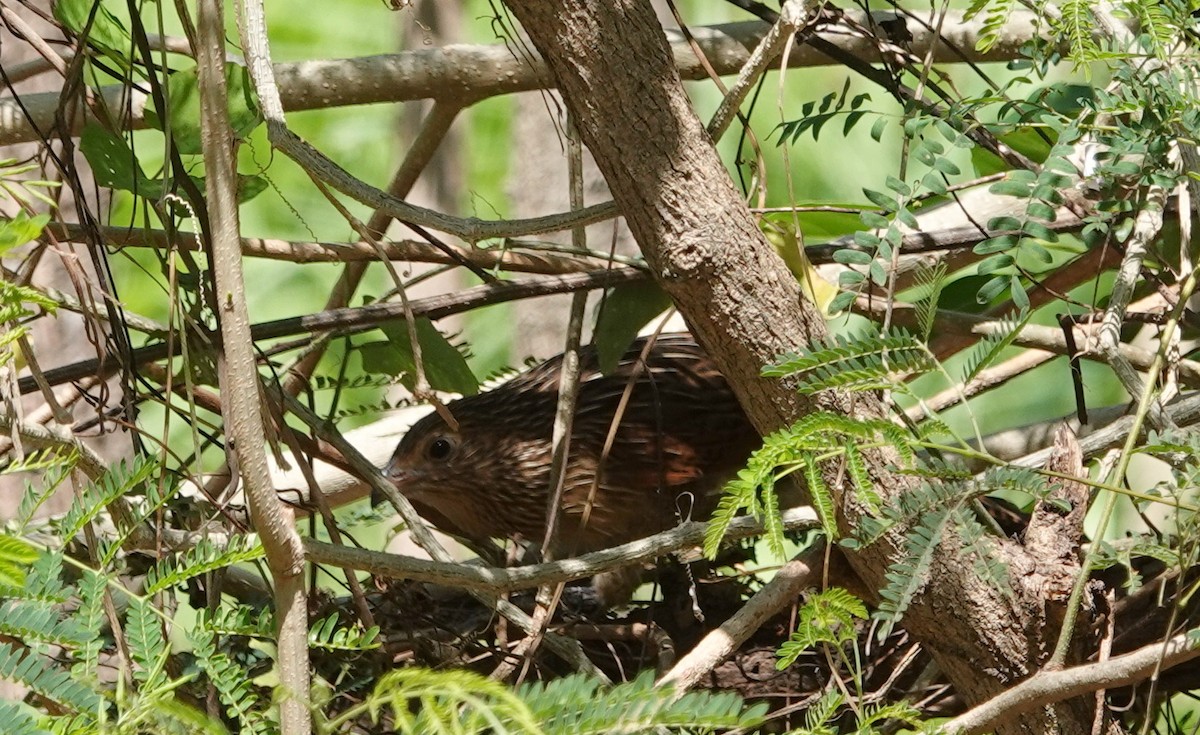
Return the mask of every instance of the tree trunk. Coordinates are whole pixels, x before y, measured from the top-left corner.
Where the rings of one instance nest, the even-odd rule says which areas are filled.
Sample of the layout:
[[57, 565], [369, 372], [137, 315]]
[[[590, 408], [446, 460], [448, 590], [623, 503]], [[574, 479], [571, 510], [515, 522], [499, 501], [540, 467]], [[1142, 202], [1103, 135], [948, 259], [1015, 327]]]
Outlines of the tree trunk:
[[[787, 382], [760, 377], [761, 365], [792, 348], [827, 336], [822, 316], [802, 298], [798, 285], [762, 235], [741, 194], [735, 188], [684, 91], [649, 0], [505, 0], [554, 74], [562, 94], [653, 272], [729, 380], [754, 423], [764, 434], [819, 409], [862, 418], [884, 416], [883, 406], [873, 395], [826, 392], [817, 396], [799, 396]], [[1041, 600], [1014, 582], [1034, 563], [1018, 545], [997, 539], [997, 553], [1007, 556], [1015, 594], [1009, 599], [973, 575], [969, 562], [955, 554], [956, 537], [940, 545], [926, 587], [905, 616], [904, 626], [923, 643], [969, 703], [979, 703], [1034, 672], [1056, 635], [1045, 627]], [[1078, 701], [1016, 717], [1001, 732], [1091, 732], [1093, 704]], [[896, 533], [850, 557], [851, 564], [873, 590], [885, 587], [884, 571], [904, 539]], [[912, 488], [912, 479], [889, 471], [896, 458], [888, 451], [876, 451], [865, 457], [877, 490], [886, 503]], [[864, 512], [838, 468], [829, 467], [825, 478], [838, 501], [841, 531], [849, 531]]]

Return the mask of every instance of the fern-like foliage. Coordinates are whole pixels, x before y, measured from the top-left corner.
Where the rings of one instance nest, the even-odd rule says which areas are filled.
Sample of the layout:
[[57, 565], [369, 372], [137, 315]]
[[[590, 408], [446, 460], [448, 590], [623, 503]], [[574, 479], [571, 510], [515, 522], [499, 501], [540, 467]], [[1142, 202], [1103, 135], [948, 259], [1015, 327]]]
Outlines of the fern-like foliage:
[[1101, 49], [1095, 38], [1096, 19], [1092, 8], [1093, 4], [1087, 0], [1064, 0], [1060, 7], [1060, 14], [1055, 29], [1069, 44], [1071, 58], [1078, 65], [1091, 63], [1100, 57]]
[[1013, 589], [1008, 577], [1009, 571], [1008, 567], [1002, 560], [1002, 556], [994, 552], [995, 539], [988, 531], [975, 514], [966, 511], [958, 512], [958, 532], [962, 547], [960, 556], [970, 558], [972, 568], [977, 578], [982, 580], [1006, 597], [1012, 599]]
[[973, 482], [954, 482], [931, 478], [900, 498], [896, 505], [885, 509], [881, 517], [864, 519], [857, 530], [855, 542], [862, 545], [873, 543], [887, 531], [898, 527], [904, 529], [903, 553], [893, 561], [885, 574], [887, 585], [880, 591], [881, 601], [876, 615], [886, 623], [879, 635], [887, 636], [926, 584], [935, 553], [949, 533], [955, 533], [957, 542], [953, 547], [961, 560], [970, 564], [977, 575], [1005, 595], [1011, 594], [1008, 570], [992, 547], [993, 539], [968, 508], [984, 487]]
[[246, 562], [261, 558], [264, 552], [257, 538], [250, 536], [234, 536], [229, 539], [225, 546], [221, 547], [207, 539], [203, 539], [190, 549], [173, 557], [163, 559], [147, 573], [145, 584], [147, 594], [154, 594], [180, 584], [190, 579], [234, 564]]
[[840, 389], [858, 391], [884, 389], [895, 385], [898, 376], [924, 374], [935, 369], [935, 362], [922, 341], [901, 329], [891, 333], [882, 335], [834, 336], [805, 350], [786, 355], [778, 362], [764, 367], [762, 374], [768, 377], [790, 377], [799, 381], [797, 388], [801, 393], [813, 393], [828, 389]]
[[377, 723], [380, 717], [386, 715], [390, 717], [390, 731], [403, 735], [410, 733], [450, 732], [468, 734], [489, 731], [500, 733], [538, 733], [543, 732], [530, 709], [514, 691], [501, 683], [467, 671], [432, 671], [414, 668], [392, 671], [381, 679], [366, 704], [347, 713], [332, 724], [360, 717], [366, 710]]
[[978, 484], [991, 492], [1003, 490], [1021, 492], [1038, 499], [1045, 497], [1053, 485], [1046, 483], [1046, 478], [1032, 469], [1018, 466], [1004, 465], [990, 468], [984, 472]]
[[[57, 302], [35, 289], [19, 285], [9, 279], [0, 279], [0, 323], [7, 325], [17, 325], [4, 329], [0, 334], [0, 355], [5, 363], [12, 358], [12, 351], [17, 340], [28, 334], [28, 328], [19, 322], [35, 314], [35, 309], [40, 309], [53, 314], [57, 307]], [[40, 221], [44, 225], [48, 219]]]
[[926, 583], [935, 551], [953, 518], [952, 509], [942, 509], [924, 514], [918, 523], [906, 534], [904, 552], [902, 556], [893, 561], [885, 575], [888, 584], [880, 591], [881, 600], [878, 610], [878, 616], [887, 623], [880, 633], [881, 638], [888, 635]]
[[142, 598], [135, 597], [131, 599], [126, 617], [125, 632], [134, 661], [137, 665], [133, 673], [135, 678], [146, 688], [159, 687], [165, 680], [164, 668], [167, 662], [167, 653], [165, 632], [163, 622], [149, 603]]
[[33, 546], [21, 539], [4, 534], [0, 534], [0, 590], [6, 587], [19, 588], [24, 587], [26, 574], [25, 568], [38, 558], [38, 553]]
[[211, 685], [227, 716], [232, 720], [242, 724], [243, 732], [259, 735], [269, 735], [274, 728], [260, 713], [262, 705], [257, 689], [247, 676], [245, 670], [223, 652], [218, 652], [215, 635], [200, 626], [189, 631], [188, 637], [193, 649], [197, 667]]
[[58, 645], [73, 648], [82, 645], [89, 640], [91, 634], [74, 621], [61, 619], [60, 612], [41, 602], [10, 599], [0, 603], [0, 633], [29, 645], [35, 642]]
[[129, 462], [122, 461], [111, 466], [107, 472], [92, 485], [85, 489], [81, 496], [71, 507], [60, 522], [60, 532], [64, 538], [73, 538], [80, 533], [87, 524], [95, 520], [113, 500], [133, 493], [136, 488], [140, 488], [159, 467], [152, 458], [141, 456]]
[[906, 725], [913, 729], [921, 728], [923, 721], [920, 711], [905, 702], [896, 702], [884, 704], [866, 703], [855, 707], [848, 713], [854, 717], [843, 718], [846, 702], [845, 697], [840, 689], [831, 687], [806, 711], [804, 727], [790, 731], [791, 735], [834, 735], [838, 733], [851, 733], [855, 735], [873, 735], [879, 732], [894, 731], [897, 724]]
[[939, 261], [934, 268], [922, 268], [917, 272], [914, 285], [918, 291], [923, 292], [922, 297], [916, 302], [915, 307], [921, 338], [927, 342], [932, 332], [942, 291], [946, 283], [947, 268], [944, 262]]
[[387, 719], [388, 731], [401, 734], [450, 733], [469, 735], [484, 733], [535, 735], [591, 735], [654, 732], [704, 733], [722, 729], [755, 727], [763, 720], [766, 705], [746, 706], [737, 694], [700, 692], [677, 693], [672, 687], [656, 687], [651, 671], [626, 684], [606, 685], [591, 677], [577, 674], [549, 681], [527, 684], [515, 690], [469, 671], [434, 671], [412, 667], [391, 672], [382, 678], [367, 701], [326, 724], [328, 731], [366, 715], [378, 723]]
[[32, 709], [22, 703], [6, 701], [0, 701], [0, 722], [4, 722], [4, 732], [8, 735], [52, 735], [52, 731], [42, 726], [43, 717], [38, 716]]
[[868, 613], [864, 603], [842, 588], [830, 588], [812, 596], [799, 611], [796, 629], [787, 641], [778, 650], [777, 668], [782, 669], [792, 665], [801, 654], [819, 644], [825, 643], [838, 647], [857, 638], [856, 621], [868, 619]]
[[652, 672], [645, 672], [633, 681], [607, 687], [591, 677], [575, 675], [543, 683], [530, 684], [519, 689], [518, 694], [546, 735], [600, 735], [606, 733], [634, 733], [660, 731], [707, 732], [721, 728], [751, 728], [760, 723], [766, 711], [766, 705], [745, 706], [740, 697], [733, 693], [692, 691], [680, 695], [671, 687], [655, 687]]
[[20, 650], [10, 643], [0, 642], [0, 678], [8, 679], [28, 688], [45, 698], [80, 714], [98, 715], [105, 700], [90, 688], [74, 680], [65, 672], [31, 650]]
[[1017, 3], [1013, 0], [972, 0], [964, 15], [964, 20], [970, 20], [981, 13], [985, 13], [983, 27], [975, 47], [982, 52], [987, 52], [999, 41], [1002, 32]]
[[205, 610], [198, 611], [197, 625], [211, 633], [227, 636], [235, 635], [265, 639], [269, 639], [274, 635], [275, 623], [274, 615], [245, 605], [233, 605], [223, 604], [213, 611]]
[[77, 588], [80, 600], [80, 605], [74, 617], [77, 623], [93, 633], [76, 651], [77, 664], [72, 668], [72, 675], [77, 679], [92, 682], [98, 681], [97, 673], [104, 642], [100, 634], [105, 622], [104, 597], [109, 578], [90, 570], [85, 572]]
[[821, 465], [827, 461], [844, 460], [850, 468], [849, 475], [860, 502], [870, 508], [878, 508], [880, 500], [874, 491], [861, 454], [850, 446], [887, 445], [897, 450], [904, 465], [911, 465], [915, 458], [908, 436], [903, 429], [888, 421], [872, 419], [857, 420], [826, 412], [816, 412], [805, 417], [790, 427], [771, 434], [764, 441], [764, 446], [751, 455], [746, 467], [729, 483], [706, 531], [705, 554], [713, 558], [732, 520], [742, 511], [761, 519], [767, 527], [766, 537], [773, 553], [783, 555], [784, 543], [781, 528], [766, 519], [767, 508], [777, 508], [776, 482], [794, 472], [804, 471], [809, 497], [821, 520], [823, 529], [829, 538], [837, 538], [836, 502], [822, 475]]
[[1167, 544], [1162, 540], [1148, 536], [1141, 536], [1114, 542], [1102, 540], [1095, 544], [1090, 558], [1092, 569], [1106, 569], [1117, 566], [1122, 567], [1125, 572], [1124, 587], [1131, 592], [1138, 590], [1144, 584], [1139, 569], [1142, 565], [1135, 563], [1135, 560], [1148, 558], [1157, 560], [1168, 568], [1180, 568], [1182, 561], [1181, 556], [1177, 548], [1178, 539], [1167, 539]]
[[993, 363], [1004, 349], [1011, 345], [1029, 318], [1029, 312], [1024, 311], [1014, 318], [1005, 318], [1000, 321], [1000, 331], [985, 336], [970, 353], [963, 371], [962, 382], [966, 383], [975, 378], [984, 369]]
[[26, 529], [39, 509], [54, 496], [75, 466], [79, 458], [74, 449], [69, 451], [43, 452], [29, 455], [26, 462], [12, 463], [5, 468], [5, 472], [38, 472], [38, 482], [25, 482], [25, 490], [18, 508], [16, 518], [16, 528], [22, 532]]
[[379, 628], [374, 626], [366, 630], [360, 630], [340, 624], [337, 614], [330, 614], [310, 627], [308, 638], [310, 647], [322, 648], [328, 650], [361, 651], [378, 648], [380, 644], [378, 640]]

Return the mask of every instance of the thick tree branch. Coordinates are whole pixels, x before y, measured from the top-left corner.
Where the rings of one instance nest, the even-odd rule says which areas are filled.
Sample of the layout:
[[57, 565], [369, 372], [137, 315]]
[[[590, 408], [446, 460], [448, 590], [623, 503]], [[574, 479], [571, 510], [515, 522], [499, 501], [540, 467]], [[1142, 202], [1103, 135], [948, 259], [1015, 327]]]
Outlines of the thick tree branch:
[[937, 731], [946, 735], [971, 735], [999, 728], [1006, 720], [1039, 707], [1100, 690], [1125, 686], [1145, 680], [1156, 672], [1172, 668], [1200, 656], [1200, 630], [1193, 629], [1162, 642], [1156, 642], [1135, 651], [1108, 660], [1055, 671], [1041, 671], [1030, 678], [945, 724]]
[[[771, 431], [814, 411], [829, 411], [846, 416], [881, 417], [885, 412], [875, 397], [866, 394], [799, 397], [787, 383], [761, 378], [760, 367], [780, 354], [826, 336], [824, 320], [802, 297], [795, 281], [764, 238], [690, 106], [652, 9], [646, 0], [613, 0], [603, 3], [506, 0], [553, 72], [563, 96], [652, 270], [730, 382], [758, 429]], [[905, 617], [905, 625], [929, 650], [968, 702], [990, 699], [1014, 679], [1026, 676], [1045, 635], [1033, 610], [1014, 604], [982, 580], [962, 574], [954, 537], [947, 537], [935, 551], [928, 583]], [[887, 568], [903, 540], [897, 533], [855, 554], [849, 561], [869, 586], [883, 588]], [[912, 479], [891, 472], [897, 457], [884, 450], [863, 453], [867, 471], [884, 502], [893, 502], [912, 487]], [[865, 511], [839, 469], [829, 462], [822, 472], [838, 506], [840, 530], [850, 532]], [[1092, 721], [1086, 714], [1063, 708], [1027, 715], [1010, 731], [1086, 730]], [[1006, 547], [1003, 552], [1022, 559], [1021, 550]]]
[[[471, 102], [491, 96], [548, 88], [553, 82], [542, 63], [528, 64], [502, 44], [479, 46], [461, 45], [358, 58], [275, 64], [275, 71], [285, 111], [297, 111], [430, 98]], [[691, 29], [698, 43], [719, 74], [730, 75], [739, 72], [770, 27], [766, 22], [750, 21]], [[38, 140], [37, 130], [51, 127], [61, 102], [57, 92], [23, 95], [19, 103], [10, 99], [0, 100], [0, 146]], [[971, 57], [977, 61], [1008, 61], [1019, 57], [1021, 45], [1035, 38], [1034, 16], [1028, 13], [1014, 13], [1000, 43], [986, 53]], [[99, 91], [108, 108], [123, 110], [122, 121], [132, 129], [146, 128], [146, 94], [113, 85]], [[677, 36], [672, 41], [672, 53], [682, 77], [691, 80], [707, 79], [707, 73], [685, 40]], [[843, 28], [818, 35], [828, 43], [860, 58], [871, 58], [876, 46], [869, 39], [846, 34]], [[974, 49], [981, 24], [961, 21], [961, 15], [950, 13], [945, 36], [961, 49]], [[831, 64], [829, 57], [808, 47], [798, 47], [788, 58], [789, 67], [807, 67]], [[922, 56], [934, 42], [933, 34], [916, 24], [907, 24], [914, 36], [909, 48]], [[934, 61], [943, 62], [962, 61], [949, 44], [939, 43]], [[861, 13], [847, 12], [850, 17], [861, 24], [865, 19]], [[84, 121], [78, 120], [75, 132], [80, 132]], [[885, 13], [877, 16], [880, 20], [895, 14]]]

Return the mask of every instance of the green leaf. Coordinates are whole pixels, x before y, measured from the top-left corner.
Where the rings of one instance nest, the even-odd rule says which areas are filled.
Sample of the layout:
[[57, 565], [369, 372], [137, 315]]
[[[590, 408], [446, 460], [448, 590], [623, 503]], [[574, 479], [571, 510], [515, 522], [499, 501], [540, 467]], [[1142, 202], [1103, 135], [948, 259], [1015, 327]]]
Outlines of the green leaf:
[[878, 247], [881, 241], [879, 236], [871, 232], [860, 230], [853, 233], [853, 237], [855, 244], [865, 248], [872, 249]]
[[974, 246], [973, 252], [980, 255], [985, 255], [993, 253], [1006, 251], [1016, 246], [1019, 241], [1018, 237], [1014, 235], [1010, 234], [989, 238], [983, 241]]
[[18, 588], [24, 587], [25, 581], [25, 568], [34, 562], [39, 556], [38, 551], [22, 539], [6, 535], [0, 535], [0, 585]]
[[1009, 288], [1009, 278], [1006, 276], [995, 276], [988, 281], [978, 290], [976, 298], [977, 303], [981, 304], [985, 304], [990, 302], [1003, 291]]
[[882, 135], [889, 121], [887, 117], [880, 116], [873, 124], [870, 130], [870, 137], [877, 142], [881, 142]]
[[829, 309], [832, 313], [838, 313], [846, 310], [854, 301], [856, 294], [848, 291], [841, 292], [830, 302]]
[[933, 168], [940, 172], [950, 176], [958, 175], [962, 172], [957, 165], [945, 158], [937, 158], [933, 164]]
[[1027, 183], [1016, 181], [1003, 181], [993, 184], [989, 189], [990, 192], [997, 195], [1003, 195], [1021, 198], [1026, 198], [1030, 196], [1032, 192], [1032, 186]]
[[1034, 237], [1047, 242], [1057, 242], [1058, 238], [1057, 234], [1041, 223], [1031, 220], [1027, 220], [1022, 227], [1022, 231]]
[[1015, 306], [1022, 311], [1028, 310], [1030, 306], [1030, 302], [1029, 297], [1021, 281], [1020, 277], [1015, 274], [1011, 276], [1010, 285], [1010, 294]]
[[153, 196], [146, 192], [150, 187], [150, 181], [142, 171], [134, 153], [125, 139], [95, 124], [88, 124], [81, 135], [80, 148], [90, 165], [97, 184], [106, 187], [129, 191], [145, 196]]
[[1052, 222], [1056, 220], [1057, 215], [1055, 210], [1051, 205], [1041, 201], [1032, 201], [1027, 204], [1026, 210], [1026, 214], [1030, 217], [1036, 218], [1046, 222]]
[[1000, 270], [1011, 266], [1014, 262], [1014, 258], [1011, 255], [1004, 253], [989, 256], [977, 265], [977, 272], [981, 275], [988, 275]]
[[672, 305], [670, 298], [655, 282], [621, 284], [608, 292], [598, 315], [593, 340], [597, 350], [600, 369], [606, 375], [615, 370], [622, 356], [636, 337], [640, 329]]
[[[879, 207], [885, 210], [890, 210], [896, 206], [896, 202], [895, 198], [881, 192], [871, 189], [863, 188], [863, 192], [867, 199]], [[899, 182], [902, 187], [904, 182]], [[864, 217], [868, 212], [863, 212]]]
[[[169, 108], [167, 118], [173, 143], [180, 153], [188, 155], [198, 155], [202, 153], [200, 132], [200, 97], [197, 72], [195, 67], [187, 70], [174, 72], [169, 78], [166, 89]], [[225, 65], [227, 89], [227, 104], [231, 127], [235, 136], [240, 139], [247, 137], [263, 120], [247, 70], [244, 66], [230, 62]], [[156, 128], [163, 130], [162, 115], [150, 104], [147, 108], [147, 119]]]
[[81, 35], [87, 30], [86, 40], [97, 47], [120, 54], [127, 54], [132, 46], [132, 40], [128, 32], [117, 18], [103, 6], [100, 0], [59, 0], [53, 4], [53, 15], [68, 29], [77, 35]]
[[[436, 390], [472, 395], [478, 392], [479, 383], [460, 351], [445, 338], [427, 318], [419, 317], [416, 321], [416, 329], [426, 378], [430, 387]], [[371, 343], [359, 346], [363, 367], [368, 372], [399, 376], [403, 384], [411, 390], [415, 388], [416, 366], [407, 325], [402, 322], [393, 322], [380, 327], [389, 341]]]
[[[989, 231], [1020, 231], [1021, 221], [1015, 217], [1006, 215], [991, 218], [986, 225]], [[974, 252], [981, 252], [977, 250]]]
[[865, 265], [870, 263], [873, 259], [870, 254], [858, 250], [848, 249], [840, 249], [834, 253], [833, 258], [835, 262], [851, 265]]
[[[268, 188], [269, 184], [264, 177], [255, 175], [238, 175], [238, 183], [237, 198], [239, 203], [245, 203], [256, 197]], [[199, 186], [203, 189], [203, 181]]]
[[50, 219], [49, 215], [43, 214], [31, 217], [22, 211], [18, 211], [15, 216], [10, 219], [0, 219], [0, 257], [13, 248], [25, 244], [38, 238]]
[[921, 180], [921, 184], [930, 191], [937, 195], [945, 195], [947, 192], [947, 187], [945, 182], [941, 176], [935, 173], [931, 172], [924, 175]]
[[888, 227], [889, 223], [888, 219], [874, 211], [867, 210], [860, 213], [860, 219], [866, 227], [873, 229], [884, 229]]

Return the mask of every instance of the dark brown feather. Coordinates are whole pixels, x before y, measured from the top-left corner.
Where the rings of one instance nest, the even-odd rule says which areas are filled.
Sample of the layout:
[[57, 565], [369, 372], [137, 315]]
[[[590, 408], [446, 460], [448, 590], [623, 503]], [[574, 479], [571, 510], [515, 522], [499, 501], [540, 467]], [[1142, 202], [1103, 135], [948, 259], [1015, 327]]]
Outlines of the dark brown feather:
[[[725, 481], [741, 468], [760, 440], [724, 379], [689, 334], [660, 335], [650, 350], [644, 367], [638, 365], [646, 340], [636, 340], [612, 374], [601, 375], [595, 350], [586, 347], [581, 354], [581, 378], [564, 494], [559, 553], [577, 553], [622, 543], [667, 529], [683, 518], [707, 518]], [[435, 413], [416, 423], [400, 443], [386, 470], [399, 489], [420, 507], [433, 510], [444, 530], [472, 539], [515, 537], [541, 542], [549, 503], [549, 473], [552, 429], [561, 369], [561, 356], [552, 358], [489, 392], [451, 402], [447, 407], [459, 423], [458, 432], [451, 431]], [[603, 452], [619, 404], [632, 378], [632, 391], [607, 455]]]

